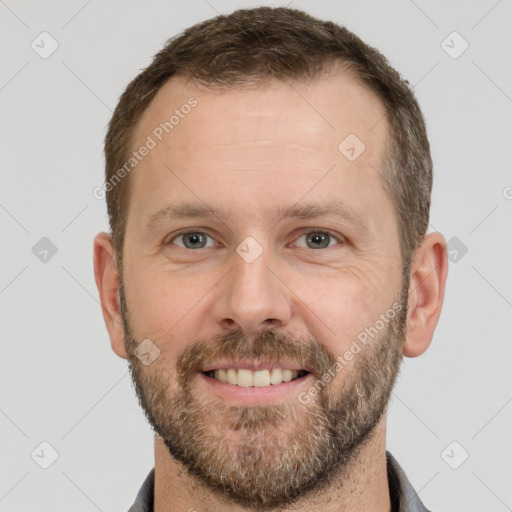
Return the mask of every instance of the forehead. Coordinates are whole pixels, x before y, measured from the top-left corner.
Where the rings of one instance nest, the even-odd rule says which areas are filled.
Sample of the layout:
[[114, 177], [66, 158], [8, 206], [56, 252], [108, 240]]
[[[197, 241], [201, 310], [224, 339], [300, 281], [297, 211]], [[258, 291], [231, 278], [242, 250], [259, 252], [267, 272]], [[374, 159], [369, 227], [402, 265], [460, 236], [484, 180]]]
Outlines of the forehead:
[[158, 207], [184, 195], [192, 199], [203, 198], [217, 210], [230, 208], [224, 196], [231, 193], [233, 209], [237, 206], [254, 209], [255, 203], [249, 205], [244, 195], [250, 189], [252, 197], [282, 205], [296, 202], [310, 190], [310, 199], [317, 193], [319, 198], [336, 195], [337, 187], [344, 200], [362, 213], [370, 207], [388, 207], [379, 174], [388, 130], [384, 105], [374, 94], [346, 73], [334, 71], [324, 77], [308, 82], [290, 82], [272, 81], [265, 85], [219, 90], [200, 87], [179, 77], [174, 77], [164, 84], [142, 116], [134, 133], [133, 150], [145, 144], [149, 136], [156, 145], [131, 174], [132, 186], [130, 213], [135, 209], [137, 217], [152, 215]]
[[[379, 157], [382, 143], [388, 130], [384, 106], [374, 93], [340, 67], [333, 67], [331, 72], [316, 80], [305, 82], [283, 82], [275, 80], [263, 85], [250, 85], [238, 88], [216, 90], [197, 86], [181, 77], [173, 77], [164, 84], [141, 117], [134, 134], [134, 141], [142, 141], [163, 123], [168, 122], [174, 113], [181, 115], [179, 119], [174, 116], [171, 132], [163, 132], [164, 145], [197, 152], [197, 147], [205, 148], [216, 144], [220, 150], [233, 151], [237, 145], [247, 155], [248, 148], [259, 140], [260, 144], [283, 143], [295, 143], [301, 146], [295, 149], [336, 149], [339, 143], [349, 134], [355, 134], [366, 146], [366, 157]], [[188, 110], [187, 103], [192, 96], [197, 102], [197, 106], [183, 120], [181, 110]], [[187, 117], [194, 121], [185, 122]]]

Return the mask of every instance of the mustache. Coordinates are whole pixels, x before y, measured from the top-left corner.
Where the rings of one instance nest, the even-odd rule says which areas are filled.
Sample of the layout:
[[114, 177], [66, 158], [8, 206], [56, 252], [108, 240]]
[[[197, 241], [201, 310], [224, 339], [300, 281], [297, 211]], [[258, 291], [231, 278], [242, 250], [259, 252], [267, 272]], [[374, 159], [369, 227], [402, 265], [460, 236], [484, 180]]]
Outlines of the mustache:
[[326, 373], [329, 368], [333, 366], [336, 360], [333, 354], [322, 345], [312, 336], [302, 336], [296, 339], [283, 332], [268, 330], [263, 331], [249, 339], [241, 330], [234, 330], [214, 337], [206, 341], [198, 340], [190, 343], [178, 358], [176, 365], [177, 381], [184, 385], [189, 381], [191, 376], [198, 372], [204, 364], [208, 364], [221, 359], [243, 359], [277, 361], [284, 359], [291, 361], [302, 367], [309, 367], [314, 375], [320, 376]]

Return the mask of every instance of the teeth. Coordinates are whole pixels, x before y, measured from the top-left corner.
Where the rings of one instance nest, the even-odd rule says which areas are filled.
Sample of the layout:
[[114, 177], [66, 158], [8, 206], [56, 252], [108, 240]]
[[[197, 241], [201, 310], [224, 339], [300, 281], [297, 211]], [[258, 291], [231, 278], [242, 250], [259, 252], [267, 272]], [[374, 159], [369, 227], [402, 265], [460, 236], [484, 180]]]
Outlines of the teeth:
[[253, 373], [251, 370], [245, 369], [239, 369], [238, 372], [238, 383], [237, 381], [238, 386], [245, 387], [249, 387], [253, 386]]
[[266, 370], [263, 370], [251, 372], [252, 374], [253, 382], [253, 386], [258, 387], [266, 387], [270, 385], [271, 381], [270, 377], [270, 373], [268, 369], [264, 369]]
[[271, 385], [278, 385], [284, 382], [289, 382], [305, 372], [293, 370], [285, 369], [284, 370], [277, 368], [254, 371], [247, 369], [231, 369], [219, 369], [211, 372], [213, 377], [221, 382], [244, 387], [267, 387]]
[[293, 376], [293, 372], [290, 370], [282, 370], [282, 379], [284, 382], [288, 382], [292, 380]]
[[226, 383], [228, 382], [227, 371], [223, 369], [221, 369], [215, 371], [215, 377], [216, 379], [222, 381], [220, 382]]
[[270, 381], [272, 385], [277, 385], [282, 383], [282, 373], [281, 369], [277, 368], [276, 370], [275, 368], [271, 370]]
[[238, 381], [237, 376], [237, 370], [235, 369], [228, 369], [227, 372], [227, 379], [228, 383], [235, 385], [237, 385]]

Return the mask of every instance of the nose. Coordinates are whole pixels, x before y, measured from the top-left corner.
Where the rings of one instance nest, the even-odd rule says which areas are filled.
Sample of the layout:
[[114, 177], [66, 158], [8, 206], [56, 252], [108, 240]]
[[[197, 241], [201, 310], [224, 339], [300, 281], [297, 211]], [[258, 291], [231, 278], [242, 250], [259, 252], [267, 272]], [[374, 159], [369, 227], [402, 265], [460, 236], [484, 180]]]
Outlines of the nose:
[[289, 323], [291, 315], [291, 292], [277, 271], [277, 265], [271, 261], [266, 250], [254, 261], [250, 262], [245, 261], [238, 253], [234, 252], [232, 269], [220, 285], [213, 309], [215, 320], [220, 327], [224, 330], [242, 329], [246, 335], [254, 335], [263, 330], [281, 328]]

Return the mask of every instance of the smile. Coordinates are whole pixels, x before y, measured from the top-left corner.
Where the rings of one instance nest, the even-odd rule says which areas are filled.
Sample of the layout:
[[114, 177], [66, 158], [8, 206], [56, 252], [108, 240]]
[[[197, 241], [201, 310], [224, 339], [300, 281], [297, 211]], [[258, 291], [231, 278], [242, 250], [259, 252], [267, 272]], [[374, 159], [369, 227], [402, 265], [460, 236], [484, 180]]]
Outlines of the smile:
[[277, 368], [257, 370], [255, 371], [249, 369], [239, 368], [229, 368], [227, 369], [219, 369], [202, 372], [203, 374], [218, 381], [241, 387], [266, 387], [279, 385], [305, 376], [308, 372], [304, 370], [294, 370]]

